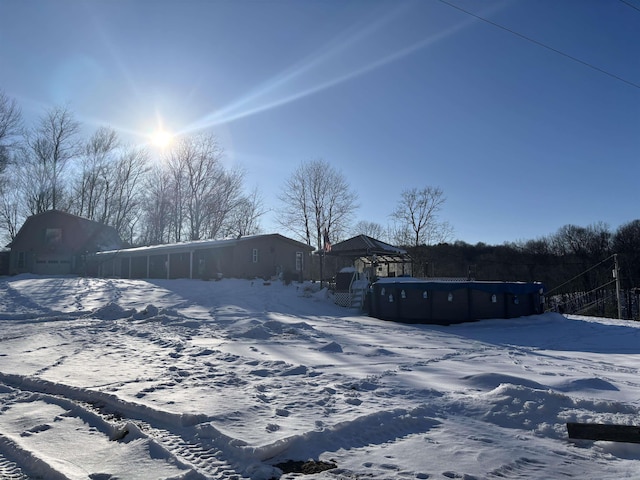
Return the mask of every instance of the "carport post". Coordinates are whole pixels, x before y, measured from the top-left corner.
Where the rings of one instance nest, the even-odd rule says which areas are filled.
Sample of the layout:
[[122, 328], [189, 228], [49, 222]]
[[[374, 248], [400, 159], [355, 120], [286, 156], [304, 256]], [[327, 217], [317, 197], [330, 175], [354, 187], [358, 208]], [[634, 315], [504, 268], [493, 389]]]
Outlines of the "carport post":
[[189, 278], [192, 279], [193, 279], [193, 250], [190, 250], [189, 254], [190, 256], [189, 267]]

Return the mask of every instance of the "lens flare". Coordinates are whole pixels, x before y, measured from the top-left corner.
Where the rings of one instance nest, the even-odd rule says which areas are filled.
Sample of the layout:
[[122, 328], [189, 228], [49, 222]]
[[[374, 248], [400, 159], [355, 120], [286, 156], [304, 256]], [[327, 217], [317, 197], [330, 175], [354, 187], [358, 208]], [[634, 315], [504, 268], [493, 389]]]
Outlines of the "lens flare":
[[174, 136], [171, 133], [161, 129], [156, 131], [150, 136], [150, 140], [151, 144], [159, 148], [166, 148], [172, 144]]

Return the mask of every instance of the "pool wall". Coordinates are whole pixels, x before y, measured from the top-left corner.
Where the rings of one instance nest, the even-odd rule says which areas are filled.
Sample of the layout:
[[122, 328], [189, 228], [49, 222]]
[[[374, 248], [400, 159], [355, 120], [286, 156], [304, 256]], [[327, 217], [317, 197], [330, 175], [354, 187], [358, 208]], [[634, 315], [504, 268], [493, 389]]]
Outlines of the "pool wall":
[[503, 318], [512, 318], [542, 313], [544, 298], [544, 287], [542, 283], [500, 282], [479, 282], [475, 281], [461, 282], [433, 281], [414, 279], [395, 279], [381, 279], [371, 285], [367, 300], [369, 315], [381, 319], [409, 323], [422, 323], [447, 325], [484, 319]]

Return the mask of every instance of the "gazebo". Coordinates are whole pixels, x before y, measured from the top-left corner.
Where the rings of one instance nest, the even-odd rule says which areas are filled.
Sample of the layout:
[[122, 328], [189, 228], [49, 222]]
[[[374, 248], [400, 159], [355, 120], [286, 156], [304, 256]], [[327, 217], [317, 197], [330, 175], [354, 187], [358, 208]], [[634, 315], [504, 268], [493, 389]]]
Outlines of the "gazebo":
[[411, 259], [406, 250], [389, 244], [365, 235], [358, 235], [347, 240], [340, 242], [325, 249], [323, 253], [326, 257], [334, 259], [335, 277], [335, 299], [337, 304], [349, 307], [362, 307], [366, 291], [370, 283], [375, 281], [379, 277], [388, 277], [403, 276], [411, 273]]
[[407, 275], [411, 273], [411, 258], [406, 250], [389, 244], [377, 239], [362, 234], [332, 245], [329, 251], [325, 252], [325, 256], [348, 260], [348, 262], [341, 262], [342, 266], [348, 263], [357, 269], [369, 274], [371, 281], [376, 277], [383, 277]]

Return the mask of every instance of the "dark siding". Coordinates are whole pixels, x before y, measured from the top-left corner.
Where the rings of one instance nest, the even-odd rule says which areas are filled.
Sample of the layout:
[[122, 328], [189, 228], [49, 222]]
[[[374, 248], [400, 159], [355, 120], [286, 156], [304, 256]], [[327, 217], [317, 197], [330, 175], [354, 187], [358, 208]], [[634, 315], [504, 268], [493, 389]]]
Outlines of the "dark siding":
[[112, 248], [119, 248], [122, 244], [114, 229], [86, 219], [57, 211], [48, 211], [28, 218], [11, 244], [10, 263], [9, 269], [11, 273], [22, 273], [27, 272], [48, 274], [65, 273], [87, 273], [84, 257], [88, 253], [97, 251], [101, 246]]

